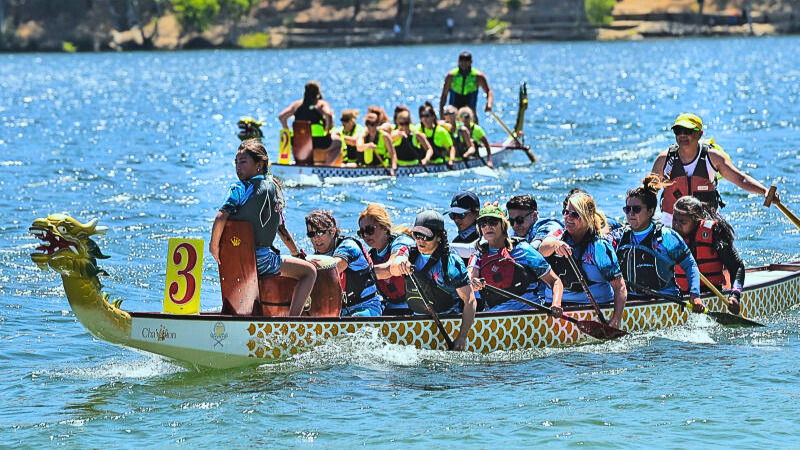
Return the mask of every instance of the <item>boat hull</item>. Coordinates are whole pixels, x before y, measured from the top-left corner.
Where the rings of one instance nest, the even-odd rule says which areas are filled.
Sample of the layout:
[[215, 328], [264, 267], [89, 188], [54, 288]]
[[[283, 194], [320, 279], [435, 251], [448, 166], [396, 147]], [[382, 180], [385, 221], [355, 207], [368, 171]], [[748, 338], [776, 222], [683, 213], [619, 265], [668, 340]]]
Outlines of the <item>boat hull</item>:
[[[198, 367], [225, 368], [281, 361], [297, 353], [322, 344], [327, 340], [372, 328], [389, 343], [414, 346], [421, 349], [445, 350], [446, 346], [433, 321], [422, 316], [395, 318], [277, 318], [237, 317], [209, 314], [190, 316], [131, 312], [130, 340], [122, 345], [169, 357], [184, 365]], [[540, 347], [565, 346], [592, 340], [571, 323], [555, 319], [536, 311], [477, 314], [467, 342], [467, 351], [485, 353]], [[774, 314], [800, 303], [800, 265], [783, 265], [749, 270], [748, 275], [752, 280], [742, 294], [742, 315], [750, 317]], [[628, 303], [620, 327], [630, 333], [681, 325], [689, 319], [690, 313], [674, 303], [662, 301]], [[442, 321], [449, 335], [456, 337], [460, 324], [460, 316], [443, 316]], [[579, 320], [597, 320], [591, 309], [568, 309], [566, 313]], [[724, 305], [716, 298], [706, 298], [706, 303], [711, 311], [725, 311]], [[608, 307], [604, 312], [608, 317], [612, 311]]]

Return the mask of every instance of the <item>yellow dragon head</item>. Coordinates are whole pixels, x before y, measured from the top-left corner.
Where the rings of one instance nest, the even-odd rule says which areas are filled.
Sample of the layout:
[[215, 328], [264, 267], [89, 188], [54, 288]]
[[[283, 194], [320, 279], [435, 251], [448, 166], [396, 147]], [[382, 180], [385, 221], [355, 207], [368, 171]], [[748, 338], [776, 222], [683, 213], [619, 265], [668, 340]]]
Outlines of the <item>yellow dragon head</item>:
[[240, 130], [237, 136], [243, 141], [249, 139], [257, 139], [261, 140], [263, 137], [263, 133], [260, 127], [263, 126], [263, 122], [257, 120], [250, 116], [245, 116], [240, 118], [237, 124]]
[[33, 262], [43, 270], [50, 268], [64, 276], [73, 277], [90, 278], [104, 272], [97, 267], [96, 259], [104, 259], [109, 257], [102, 254], [99, 247], [90, 237], [97, 234], [105, 234], [109, 228], [102, 226], [97, 226], [98, 219], [93, 219], [84, 225], [71, 217], [64, 214], [53, 214], [45, 218], [37, 218], [28, 230], [43, 243], [30, 255]]

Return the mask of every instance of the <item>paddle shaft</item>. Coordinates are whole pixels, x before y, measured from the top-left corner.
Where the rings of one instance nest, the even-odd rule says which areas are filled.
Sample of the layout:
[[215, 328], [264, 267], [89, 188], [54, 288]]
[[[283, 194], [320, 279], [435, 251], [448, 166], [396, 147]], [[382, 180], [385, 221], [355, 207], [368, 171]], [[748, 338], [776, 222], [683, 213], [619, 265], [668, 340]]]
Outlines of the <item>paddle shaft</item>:
[[531, 162], [536, 162], [536, 158], [524, 144], [518, 139], [517, 135], [508, 128], [500, 118], [493, 110], [489, 110], [489, 112], [501, 126], [506, 132], [515, 142], [519, 148], [523, 149]]
[[[547, 313], [548, 315], [553, 316], [553, 312], [551, 308], [545, 306], [529, 300], [515, 294], [502, 289], [491, 285], [487, 283], [484, 287], [499, 294], [516, 300], [526, 304]], [[572, 323], [577, 324], [578, 320], [568, 316], [562, 315], [560, 318]]]
[[567, 258], [583, 289], [589, 299], [599, 318], [602, 323], [606, 325], [609, 323], [604, 316], [593, 296], [586, 281], [576, 263], [571, 253]]
[[780, 200], [775, 198], [775, 196], [777, 189], [774, 185], [769, 188], [767, 195], [765, 197], [764, 206], [768, 207], [772, 204], [775, 204], [778, 209], [798, 228], [800, 229], [800, 219], [781, 203]]
[[437, 314], [425, 297], [416, 278], [412, 270], [412, 272], [408, 274], [411, 280], [418, 292], [423, 301], [428, 312], [433, 319], [438, 329], [445, 340], [448, 350], [453, 350], [453, 342], [444, 327]]
[[723, 294], [700, 272], [700, 279], [711, 291], [716, 296], [727, 306], [729, 306], [729, 302], [727, 297]]

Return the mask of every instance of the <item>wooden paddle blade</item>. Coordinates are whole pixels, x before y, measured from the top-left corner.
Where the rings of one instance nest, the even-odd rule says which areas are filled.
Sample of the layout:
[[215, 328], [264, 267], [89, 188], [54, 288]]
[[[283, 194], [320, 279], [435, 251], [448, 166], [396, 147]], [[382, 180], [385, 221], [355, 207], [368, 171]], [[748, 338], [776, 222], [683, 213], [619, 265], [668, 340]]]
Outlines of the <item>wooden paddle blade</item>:
[[598, 339], [605, 340], [617, 339], [628, 334], [627, 332], [596, 321], [582, 320], [577, 322], [577, 327], [586, 334]]
[[709, 311], [707, 314], [717, 322], [724, 326], [733, 327], [764, 327], [764, 325], [746, 318], [723, 312], [713, 312]]

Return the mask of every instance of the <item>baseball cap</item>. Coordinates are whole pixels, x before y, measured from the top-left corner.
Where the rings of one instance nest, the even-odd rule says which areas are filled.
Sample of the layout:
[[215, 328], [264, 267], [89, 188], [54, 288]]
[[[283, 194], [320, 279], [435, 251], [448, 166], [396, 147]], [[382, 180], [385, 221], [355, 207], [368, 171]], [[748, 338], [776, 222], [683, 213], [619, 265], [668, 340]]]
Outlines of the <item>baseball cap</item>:
[[451, 201], [449, 209], [444, 213], [447, 214], [453, 213], [462, 214], [471, 210], [480, 209], [480, 202], [476, 194], [470, 191], [461, 191], [454, 195]]
[[415, 220], [414, 226], [410, 231], [421, 233], [429, 237], [441, 232], [445, 229], [443, 216], [435, 210], [425, 210], [418, 214]]
[[700, 117], [694, 114], [688, 113], [682, 113], [677, 117], [675, 122], [671, 128], [680, 127], [692, 130], [699, 131], [703, 130], [703, 125], [702, 121]]

